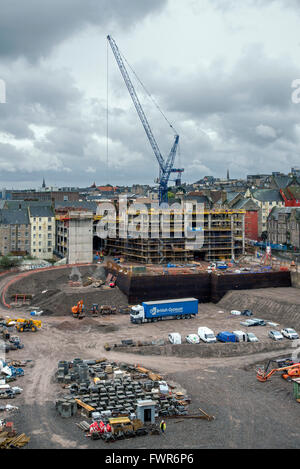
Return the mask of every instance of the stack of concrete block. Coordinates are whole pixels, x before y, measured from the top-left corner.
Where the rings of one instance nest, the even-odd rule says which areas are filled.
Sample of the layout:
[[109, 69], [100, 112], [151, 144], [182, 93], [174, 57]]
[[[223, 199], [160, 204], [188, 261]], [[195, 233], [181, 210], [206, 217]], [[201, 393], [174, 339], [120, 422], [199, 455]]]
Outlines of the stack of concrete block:
[[[171, 395], [161, 396], [159, 392], [159, 382], [150, 380], [147, 374], [137, 373], [135, 367], [123, 363], [118, 366], [114, 363], [105, 361], [98, 363], [94, 360], [82, 360], [79, 357], [71, 362], [59, 362], [59, 366], [57, 375], [59, 380], [63, 380], [63, 382], [72, 382], [70, 389], [70, 399], [79, 398], [86, 404], [94, 408], [103, 418], [108, 416], [129, 415], [135, 415], [137, 402], [141, 400], [149, 400], [155, 402], [155, 416], [159, 415], [164, 416], [177, 414], [182, 415], [186, 414], [186, 409], [176, 398]], [[60, 405], [60, 414], [69, 415], [71, 411], [66, 406], [62, 409]], [[115, 378], [107, 379], [108, 375]]]

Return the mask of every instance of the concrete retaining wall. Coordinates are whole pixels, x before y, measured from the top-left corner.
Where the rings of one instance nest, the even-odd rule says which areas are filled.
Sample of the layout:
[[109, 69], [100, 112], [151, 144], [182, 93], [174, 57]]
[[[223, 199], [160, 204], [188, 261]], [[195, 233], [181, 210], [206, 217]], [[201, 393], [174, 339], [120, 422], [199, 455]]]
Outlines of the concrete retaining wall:
[[239, 356], [253, 354], [264, 352], [279, 351], [287, 349], [290, 347], [290, 343], [233, 343], [221, 344], [223, 343], [207, 344], [202, 343], [195, 345], [188, 344], [174, 345], [156, 346], [126, 347], [118, 349], [118, 352], [133, 353], [140, 355], [149, 355], [176, 356], [186, 358], [193, 358], [197, 357], [206, 358]]
[[136, 304], [143, 301], [190, 297], [195, 297], [202, 303], [212, 302], [217, 303], [228, 291], [235, 290], [277, 287], [291, 287], [291, 281], [290, 272], [283, 272], [275, 272], [232, 274], [221, 275], [204, 273], [187, 275], [159, 275], [155, 276], [147, 275], [132, 276], [121, 273], [117, 273], [117, 285], [127, 297], [130, 304]]

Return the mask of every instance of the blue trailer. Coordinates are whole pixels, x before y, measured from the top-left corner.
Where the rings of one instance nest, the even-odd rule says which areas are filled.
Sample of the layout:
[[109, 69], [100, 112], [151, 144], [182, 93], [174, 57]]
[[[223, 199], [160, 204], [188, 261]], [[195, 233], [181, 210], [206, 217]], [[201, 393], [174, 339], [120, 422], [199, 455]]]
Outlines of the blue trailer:
[[149, 322], [155, 322], [167, 319], [186, 319], [194, 317], [198, 314], [198, 300], [194, 298], [185, 298], [183, 299], [178, 299], [144, 302], [140, 305], [132, 307], [130, 315], [130, 319], [132, 323], [139, 324]]

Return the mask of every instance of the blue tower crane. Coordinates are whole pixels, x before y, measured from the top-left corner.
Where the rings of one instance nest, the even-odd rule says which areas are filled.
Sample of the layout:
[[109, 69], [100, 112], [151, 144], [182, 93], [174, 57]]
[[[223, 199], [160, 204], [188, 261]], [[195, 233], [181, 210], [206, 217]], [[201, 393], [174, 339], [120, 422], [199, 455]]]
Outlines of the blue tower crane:
[[176, 134], [174, 142], [170, 152], [166, 160], [163, 157], [160, 151], [146, 116], [141, 105], [122, 58], [120, 52], [116, 43], [112, 37], [108, 34], [107, 39], [110, 45], [123, 78], [133, 102], [150, 143], [159, 165], [159, 202], [160, 204], [168, 202], [168, 184], [171, 173], [179, 173], [175, 184], [179, 185], [181, 180], [181, 173], [185, 170], [183, 169], [173, 168], [176, 154], [179, 142], [179, 135]]

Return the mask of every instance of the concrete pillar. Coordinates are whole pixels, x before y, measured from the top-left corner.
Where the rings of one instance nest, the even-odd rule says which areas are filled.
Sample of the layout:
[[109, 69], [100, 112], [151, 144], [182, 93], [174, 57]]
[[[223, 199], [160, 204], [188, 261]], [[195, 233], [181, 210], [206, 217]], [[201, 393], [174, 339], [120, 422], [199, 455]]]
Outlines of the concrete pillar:
[[245, 254], [245, 214], [243, 214], [242, 217], [242, 254]]
[[234, 255], [234, 222], [233, 215], [232, 213], [230, 217], [231, 223], [231, 257], [233, 260], [235, 256]]
[[68, 264], [87, 263], [93, 263], [93, 212], [69, 212], [69, 216], [70, 218], [69, 222], [68, 245], [68, 256], [67, 260]]

